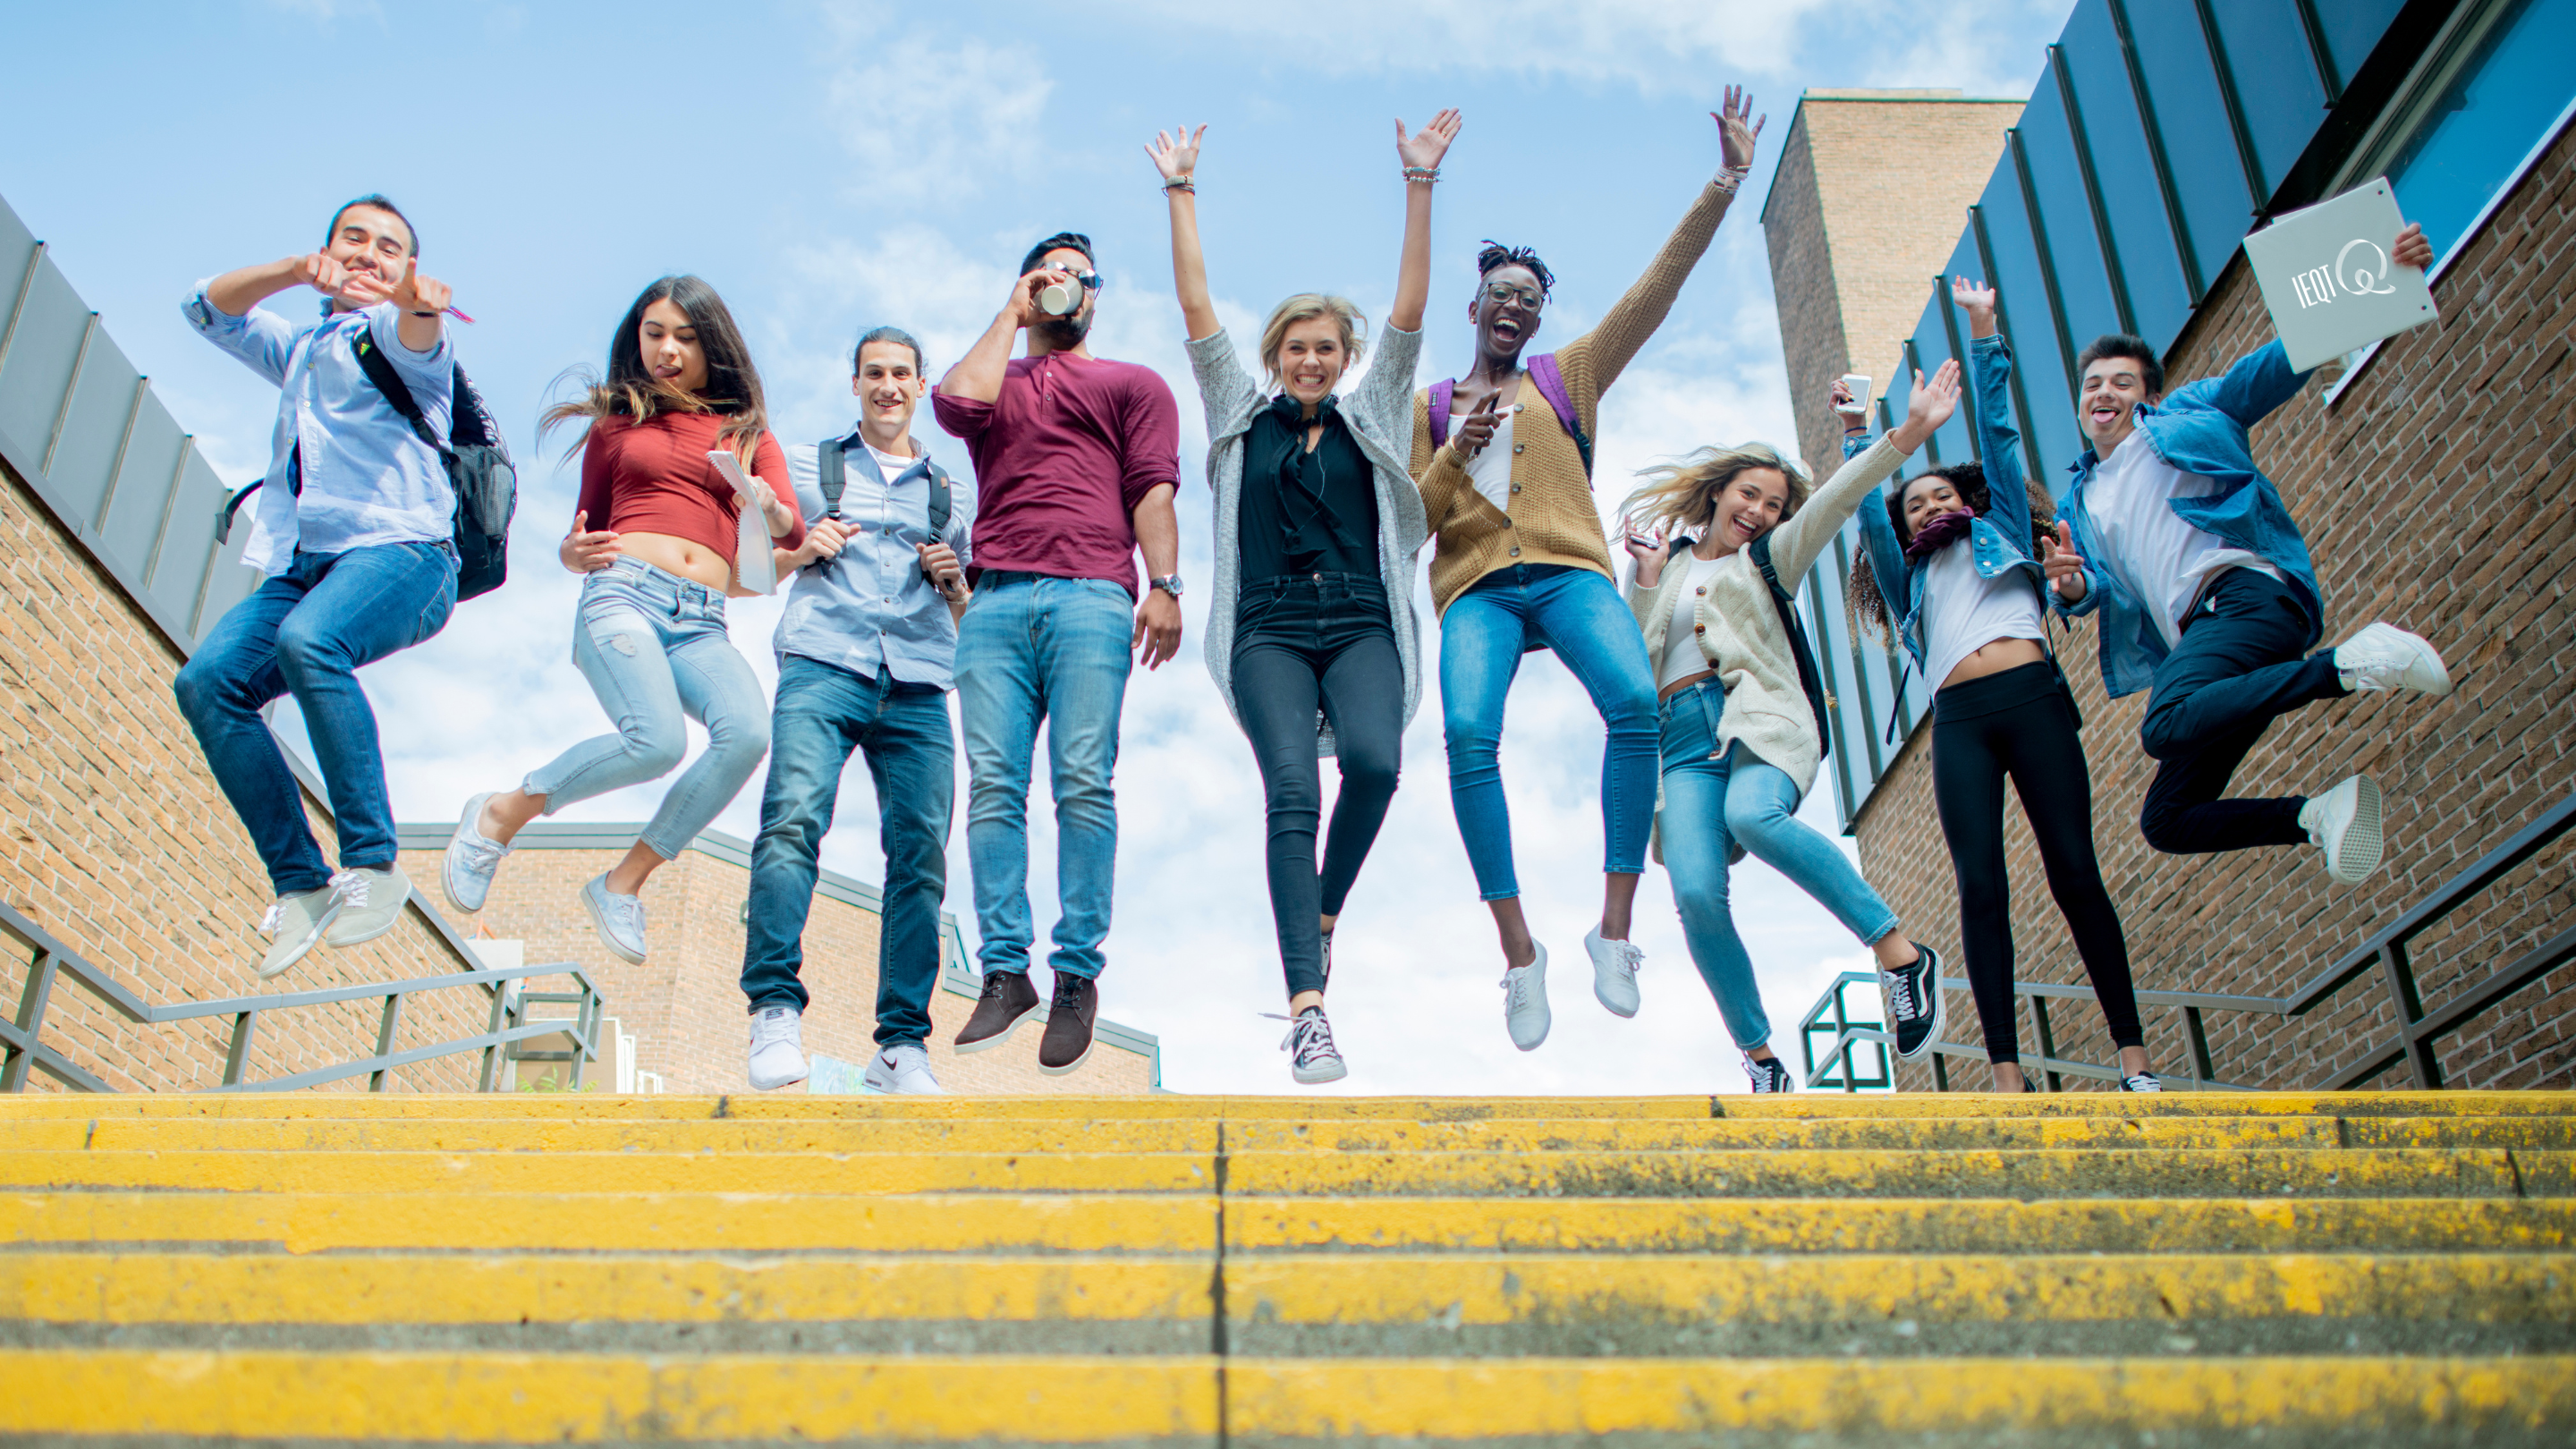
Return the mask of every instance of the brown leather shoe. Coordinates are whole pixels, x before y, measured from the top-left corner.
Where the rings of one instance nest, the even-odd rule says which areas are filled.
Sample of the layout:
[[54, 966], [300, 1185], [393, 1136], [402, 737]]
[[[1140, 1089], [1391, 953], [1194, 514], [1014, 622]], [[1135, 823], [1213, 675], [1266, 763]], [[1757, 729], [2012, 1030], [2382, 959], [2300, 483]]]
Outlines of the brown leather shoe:
[[1038, 1061], [1040, 1072], [1049, 1075], [1066, 1075], [1081, 1067], [1092, 1050], [1098, 995], [1095, 981], [1060, 971], [1054, 973], [1050, 1014], [1040, 1046]]
[[1026, 972], [986, 972], [978, 1004], [952, 1044], [958, 1053], [972, 1053], [1004, 1045], [1040, 1002]]

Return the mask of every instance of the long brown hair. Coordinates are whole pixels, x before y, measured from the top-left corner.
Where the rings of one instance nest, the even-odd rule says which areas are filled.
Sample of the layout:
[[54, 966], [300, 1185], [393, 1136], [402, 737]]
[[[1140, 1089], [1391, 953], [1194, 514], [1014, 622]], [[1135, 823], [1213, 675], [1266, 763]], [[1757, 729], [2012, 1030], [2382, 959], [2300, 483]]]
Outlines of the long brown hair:
[[[1968, 462], [1918, 472], [1884, 502], [1899, 542], [1911, 541], [1904, 510], [1905, 492], [1914, 481], [1933, 476], [1949, 482], [1972, 513], [1984, 518], [1991, 508], [1991, 489], [1980, 463]], [[1855, 560], [1846, 585], [1846, 603], [1856, 629], [1884, 638], [1891, 636], [1891, 611], [1875, 577], [1866, 549]], [[2052, 497], [2035, 480], [2024, 478], [2032, 526], [2029, 554], [2036, 560], [2042, 539], [2052, 539], [2056, 516]]]
[[1631, 531], [1671, 534], [1706, 526], [1713, 516], [1716, 497], [1741, 473], [1759, 468], [1777, 471], [1786, 479], [1787, 491], [1779, 522], [1787, 522], [1804, 503], [1813, 485], [1804, 469], [1768, 443], [1752, 442], [1740, 445], [1704, 447], [1684, 459], [1644, 471], [1640, 476], [1647, 480], [1621, 503], [1621, 513]]
[[[560, 423], [582, 419], [585, 425], [574, 451], [587, 439], [590, 424], [609, 416], [622, 416], [641, 424], [662, 411], [725, 415], [720, 441], [734, 450], [747, 468], [767, 424], [762, 385], [738, 327], [718, 293], [699, 277], [684, 274], [659, 277], [638, 296], [612, 338], [605, 379], [580, 368], [564, 374], [581, 388], [581, 396], [548, 409], [541, 420], [540, 437]], [[646, 311], [657, 301], [670, 301], [688, 317], [707, 365], [707, 383], [697, 393], [684, 392], [654, 377], [641, 356], [640, 329]]]

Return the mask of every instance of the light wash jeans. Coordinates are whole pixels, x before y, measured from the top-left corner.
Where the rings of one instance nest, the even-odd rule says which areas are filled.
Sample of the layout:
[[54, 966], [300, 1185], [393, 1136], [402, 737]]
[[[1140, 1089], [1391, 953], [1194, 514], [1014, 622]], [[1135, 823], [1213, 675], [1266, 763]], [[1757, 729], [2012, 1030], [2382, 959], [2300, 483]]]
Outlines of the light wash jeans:
[[1048, 726], [1061, 907], [1048, 964], [1057, 972], [1096, 980], [1105, 963], [1099, 948], [1111, 925], [1117, 827], [1113, 781], [1124, 689], [1131, 665], [1134, 600], [1115, 582], [986, 571], [960, 624], [955, 674], [970, 782], [967, 838], [983, 972], [1028, 972], [1035, 930], [1026, 885], [1028, 858], [1027, 803], [1038, 727]]
[[522, 789], [545, 798], [549, 815], [572, 803], [661, 777], [679, 765], [687, 744], [684, 715], [707, 728], [710, 745], [671, 787], [639, 840], [665, 859], [676, 859], [736, 795], [769, 750], [769, 711], [758, 678], [729, 642], [722, 594], [636, 559], [622, 558], [584, 577], [572, 656], [616, 726], [617, 733], [584, 740], [526, 777]]
[[1732, 921], [1729, 894], [1729, 860], [1736, 844], [1776, 868], [1870, 945], [1897, 926], [1898, 918], [1831, 841], [1794, 818], [1800, 793], [1791, 777], [1735, 741], [1721, 758], [1711, 758], [1726, 697], [1718, 681], [1712, 678], [1673, 694], [1660, 705], [1662, 776], [1661, 846], [1690, 951], [1737, 1045], [1747, 1050], [1767, 1044], [1771, 1032], [1750, 959]]
[[389, 869], [396, 861], [396, 841], [374, 715], [353, 671], [436, 635], [455, 605], [457, 566], [450, 544], [410, 542], [364, 546], [333, 555], [296, 551], [289, 565], [228, 610], [173, 682], [179, 707], [194, 729], [217, 782], [247, 828], [278, 896], [319, 889], [332, 874], [311, 832], [299, 787], [259, 709], [285, 693], [296, 697], [329, 795], [343, 869]]
[[1451, 602], [1441, 620], [1440, 678], [1453, 809], [1484, 901], [1517, 897], [1508, 811], [1498, 759], [1506, 698], [1524, 652], [1550, 648], [1586, 690], [1607, 727], [1600, 786], [1605, 836], [1605, 873], [1641, 873], [1654, 816], [1656, 755], [1654, 679], [1633, 614], [1609, 580], [1589, 569], [1552, 565], [1514, 565], [1489, 574]]

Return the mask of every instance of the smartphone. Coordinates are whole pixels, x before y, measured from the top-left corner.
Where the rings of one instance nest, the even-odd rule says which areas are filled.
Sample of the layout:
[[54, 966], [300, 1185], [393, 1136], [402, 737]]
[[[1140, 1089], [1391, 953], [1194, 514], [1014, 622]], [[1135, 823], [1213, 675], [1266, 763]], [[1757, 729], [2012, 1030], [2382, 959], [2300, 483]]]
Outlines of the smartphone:
[[1851, 400], [1838, 407], [1837, 411], [1850, 416], [1865, 416], [1871, 394], [1872, 379], [1866, 375], [1846, 374], [1840, 379]]

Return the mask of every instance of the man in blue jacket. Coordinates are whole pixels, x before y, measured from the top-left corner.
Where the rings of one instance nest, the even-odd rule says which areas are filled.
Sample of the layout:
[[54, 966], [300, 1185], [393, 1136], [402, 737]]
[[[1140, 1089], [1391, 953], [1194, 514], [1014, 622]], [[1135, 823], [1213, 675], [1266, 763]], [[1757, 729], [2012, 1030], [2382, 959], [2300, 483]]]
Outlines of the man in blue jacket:
[[[2430, 642], [2384, 622], [2370, 622], [2336, 647], [2311, 653], [2323, 635], [2323, 596], [2304, 539], [2275, 488], [2251, 460], [2248, 430], [2300, 392], [2307, 374], [2293, 372], [2277, 341], [2166, 398], [2158, 353], [2139, 338], [2112, 334], [2080, 354], [2079, 426], [2092, 445], [2076, 462], [2065, 510], [2073, 550], [2090, 563], [2083, 596], [2063, 606], [2069, 613], [2101, 612], [2101, 665], [2111, 697], [2151, 689], [2141, 745], [2160, 765], [2142, 807], [2141, 830], [2152, 847], [2168, 853], [2207, 853], [2283, 844], [2316, 844], [2333, 879], [2349, 884], [2368, 878], [2382, 858], [2381, 791], [2368, 776], [2354, 775], [2315, 797], [2221, 798], [2232, 776], [2273, 718], [2317, 700], [2398, 687], [2438, 696], [2452, 689], [2444, 664]], [[2408, 225], [2390, 250], [2396, 264], [2424, 268], [2433, 256], [2419, 226]]]

